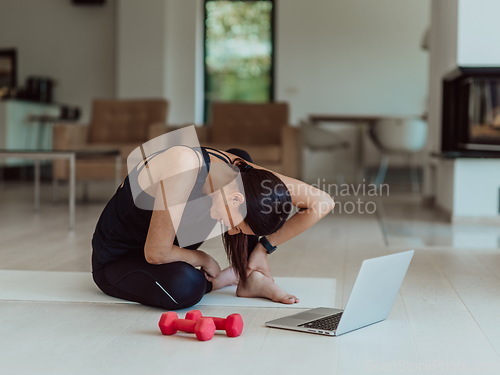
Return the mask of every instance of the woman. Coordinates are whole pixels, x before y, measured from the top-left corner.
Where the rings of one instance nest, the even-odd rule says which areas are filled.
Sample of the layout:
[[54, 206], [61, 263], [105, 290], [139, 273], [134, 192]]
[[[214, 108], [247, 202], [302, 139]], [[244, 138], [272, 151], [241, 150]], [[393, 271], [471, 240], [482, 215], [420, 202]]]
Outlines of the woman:
[[[290, 304], [299, 302], [298, 298], [283, 291], [273, 280], [268, 263], [268, 247], [277, 246], [312, 226], [333, 209], [334, 203], [329, 195], [296, 179], [285, 176], [254, 164], [248, 153], [240, 149], [219, 150], [207, 147], [186, 147], [176, 146], [147, 158], [130, 173], [108, 203], [101, 214], [92, 239], [92, 269], [95, 283], [105, 294], [169, 310], [186, 308], [198, 303], [205, 294], [228, 285], [237, 285], [237, 295], [241, 297], [264, 297], [279, 303]], [[223, 243], [231, 265], [223, 271], [212, 256], [197, 249], [203, 241], [194, 243], [195, 239], [207, 239], [209, 230], [179, 231], [190, 226], [182, 224], [190, 202], [198, 202], [195, 198], [211, 193], [211, 206], [201, 206], [205, 213], [204, 222], [212, 221], [210, 228], [219, 222], [222, 226]], [[216, 166], [238, 170], [242, 186], [217, 184], [221, 176], [215, 176]], [[291, 205], [299, 209], [289, 220]], [[179, 247], [180, 234], [187, 246]], [[142, 189], [142, 194], [132, 194], [138, 186]], [[193, 237], [185, 241], [186, 233], [193, 233]], [[213, 194], [216, 188], [223, 194]], [[184, 204], [167, 204], [173, 201]]]

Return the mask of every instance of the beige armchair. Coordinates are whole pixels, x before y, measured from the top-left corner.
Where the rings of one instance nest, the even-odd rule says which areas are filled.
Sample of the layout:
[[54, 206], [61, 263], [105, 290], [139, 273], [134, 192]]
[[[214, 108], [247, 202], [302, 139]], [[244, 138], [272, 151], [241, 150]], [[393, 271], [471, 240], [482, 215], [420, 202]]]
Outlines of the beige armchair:
[[[223, 150], [231, 148], [240, 148], [246, 150], [257, 164], [288, 176], [300, 179], [301, 150], [299, 141], [300, 129], [289, 125], [289, 108], [287, 103], [258, 103], [216, 102], [212, 104], [211, 119], [209, 124], [195, 127], [201, 145]], [[176, 128], [158, 124], [151, 128], [151, 136], [154, 137]]]
[[[151, 138], [150, 130], [152, 125], [165, 124], [168, 110], [168, 102], [163, 99], [139, 100], [100, 100], [93, 101], [91, 119], [89, 125], [66, 124], [62, 123], [54, 125], [53, 138], [53, 148], [61, 150], [116, 149], [120, 150], [123, 159], [122, 170], [122, 175], [126, 176], [127, 172], [126, 159], [130, 152], [138, 146]], [[115, 163], [112, 157], [105, 159], [76, 160], [76, 180], [113, 180], [115, 175]], [[55, 181], [67, 180], [69, 173], [68, 161], [56, 161], [53, 165], [53, 177]]]

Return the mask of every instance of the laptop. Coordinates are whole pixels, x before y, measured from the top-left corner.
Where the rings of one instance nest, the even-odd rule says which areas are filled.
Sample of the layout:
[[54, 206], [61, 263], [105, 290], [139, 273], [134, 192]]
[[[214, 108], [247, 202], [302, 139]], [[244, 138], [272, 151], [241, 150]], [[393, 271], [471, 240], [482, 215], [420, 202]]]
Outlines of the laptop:
[[362, 264], [351, 293], [344, 310], [338, 309], [321, 307], [266, 322], [266, 327], [278, 328], [325, 335], [336, 336], [385, 320], [389, 315], [414, 253], [414, 249], [407, 251], [380, 257], [364, 260]]

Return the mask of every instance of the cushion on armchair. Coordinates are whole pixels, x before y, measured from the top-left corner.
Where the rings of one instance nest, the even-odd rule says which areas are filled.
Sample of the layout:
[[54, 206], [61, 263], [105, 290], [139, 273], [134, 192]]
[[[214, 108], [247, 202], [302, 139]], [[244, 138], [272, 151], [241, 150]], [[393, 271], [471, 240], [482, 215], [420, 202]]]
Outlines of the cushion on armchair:
[[[53, 149], [77, 150], [96, 149], [119, 149], [123, 160], [122, 170], [125, 177], [127, 171], [126, 160], [131, 151], [149, 139], [151, 125], [166, 122], [169, 102], [164, 99], [132, 100], [109, 100], [99, 99], [93, 101], [91, 120], [89, 126], [74, 124], [58, 124], [54, 127], [53, 138]], [[76, 165], [76, 175], [78, 180], [91, 180], [114, 179], [115, 171], [114, 158], [105, 158], [107, 159], [77, 160]], [[54, 162], [53, 174], [55, 179], [64, 180], [68, 179], [68, 162], [63, 160]]]
[[148, 138], [148, 127], [153, 124], [159, 122], [165, 122], [166, 118], [168, 105], [166, 100], [160, 99], [152, 100], [94, 100], [92, 110], [92, 117], [89, 126], [88, 143], [116, 143], [145, 142]]
[[211, 127], [211, 142], [216, 143], [267, 144], [281, 144], [281, 127], [288, 125], [288, 103], [249, 103], [227, 102], [213, 102], [211, 109], [211, 119], [209, 127]]

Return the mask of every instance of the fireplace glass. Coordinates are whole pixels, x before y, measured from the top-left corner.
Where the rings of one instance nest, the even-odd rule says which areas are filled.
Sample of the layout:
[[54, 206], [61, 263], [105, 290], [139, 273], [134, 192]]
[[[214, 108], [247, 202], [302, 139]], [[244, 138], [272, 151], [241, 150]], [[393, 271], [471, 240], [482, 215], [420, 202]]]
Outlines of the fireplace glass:
[[443, 81], [442, 139], [442, 152], [457, 152], [465, 156], [475, 153], [478, 157], [483, 152], [500, 154], [500, 68], [478, 67], [460, 67], [446, 76]]
[[471, 144], [500, 145], [500, 79], [489, 79], [469, 78], [468, 82], [470, 93], [468, 107], [469, 105], [468, 134], [468, 139]]

